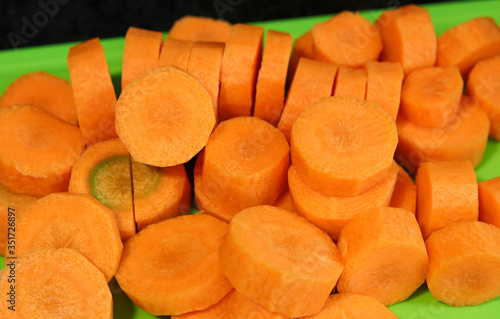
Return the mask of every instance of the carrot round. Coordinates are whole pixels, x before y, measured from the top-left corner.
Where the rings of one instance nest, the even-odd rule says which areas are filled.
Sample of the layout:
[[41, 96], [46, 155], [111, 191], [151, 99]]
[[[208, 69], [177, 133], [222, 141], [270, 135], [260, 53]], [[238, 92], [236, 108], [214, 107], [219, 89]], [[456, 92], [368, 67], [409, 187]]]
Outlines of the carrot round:
[[260, 66], [261, 58], [263, 35], [263, 28], [261, 27], [242, 24], [237, 24], [233, 26], [230, 38], [226, 44], [222, 61], [221, 78], [219, 102], [219, 120], [224, 120], [239, 116], [250, 116], [252, 113], [257, 75]]
[[395, 120], [399, 110], [401, 93], [404, 75], [402, 67], [399, 63], [383, 62], [376, 62], [368, 61], [365, 66], [367, 75], [366, 94], [366, 100], [377, 103], [379, 106]]
[[285, 89], [285, 85], [287, 78], [287, 73], [292, 47], [292, 39], [291, 34], [270, 30], [268, 32], [261, 65], [259, 71], [256, 86], [256, 94], [253, 115], [262, 119], [276, 126], [282, 112], [284, 104]]
[[294, 212], [295, 212], [291, 195], [289, 189], [285, 189], [277, 199], [273, 206], [275, 206], [284, 209]]
[[374, 208], [388, 206], [393, 192], [396, 181], [399, 168], [394, 162], [386, 178], [366, 191], [357, 196], [349, 197], [345, 197], [327, 196], [308, 187], [298, 174], [293, 165], [289, 168], [288, 181], [293, 204], [296, 212], [303, 216], [312, 223], [329, 234], [333, 239], [337, 239], [342, 228], [352, 220], [355, 216], [360, 215]]
[[77, 125], [78, 121], [72, 88], [70, 82], [61, 78], [45, 72], [33, 72], [21, 76], [11, 83], [2, 95], [0, 99], [0, 108], [18, 105], [31, 105], [39, 108], [73, 125]]
[[[83, 256], [71, 248], [38, 250], [24, 254], [15, 261], [15, 312], [7, 308], [12, 305], [6, 301], [0, 302], [0, 317], [21, 319], [28, 318], [66, 318], [113, 319], [113, 304], [112, 295], [103, 274]], [[9, 266], [0, 271], [0, 291], [3, 296], [10, 296], [13, 284]]]
[[376, 61], [378, 58], [382, 49], [382, 40], [379, 32], [375, 26], [368, 20], [357, 13], [348, 11], [344, 11], [339, 13], [325, 22], [317, 24], [312, 28], [312, 33], [314, 49], [314, 57], [319, 60], [352, 67], [361, 67], [368, 61]]
[[223, 20], [217, 20], [207, 17], [185, 16], [176, 21], [168, 33], [168, 38], [191, 41], [196, 42], [200, 41], [209, 42], [220, 42], [225, 43], [229, 40], [232, 28], [231, 24]]
[[385, 10], [375, 23], [380, 32], [383, 44], [383, 49], [380, 57], [381, 61], [400, 62], [405, 74], [407, 74], [416, 69], [430, 67], [434, 66], [436, 60], [437, 40], [431, 17], [428, 10], [418, 5], [410, 4], [394, 10]]
[[467, 86], [467, 93], [477, 99], [481, 107], [487, 114], [490, 120], [491, 125], [490, 130], [490, 136], [500, 141], [500, 55], [492, 58], [483, 60], [476, 63], [468, 77]]
[[189, 61], [194, 42], [190, 41], [180, 40], [168, 38], [164, 42], [160, 54], [158, 66], [161, 67], [170, 65], [175, 67], [187, 73]]
[[347, 96], [324, 98], [312, 104], [304, 110], [294, 124], [291, 135], [291, 159], [297, 172], [309, 187], [328, 196], [357, 196], [382, 180], [386, 177], [393, 163], [393, 155], [398, 141], [395, 123], [383, 110], [374, 103]]
[[476, 221], [471, 221], [454, 224], [435, 232], [425, 242], [429, 258], [429, 268], [426, 279], [428, 288], [435, 299], [452, 306], [460, 306], [477, 305], [500, 296], [500, 238], [500, 229], [492, 225]]
[[125, 41], [123, 57], [122, 74], [121, 82], [123, 87], [133, 80], [151, 69], [158, 67], [159, 58], [163, 40], [163, 34], [160, 32], [147, 30], [133, 27], [129, 27], [125, 37]]
[[499, 54], [500, 54], [500, 28], [492, 18], [488, 17], [477, 17], [447, 30], [437, 38], [437, 56], [436, 65], [445, 67], [452, 66], [457, 66], [463, 76], [466, 76], [477, 61]]
[[411, 177], [408, 174], [403, 168], [400, 168], [398, 174], [397, 180], [394, 189], [389, 206], [396, 208], [402, 208], [412, 212], [415, 214], [416, 210], [417, 188]]
[[301, 58], [314, 59], [314, 47], [312, 35], [312, 31], [309, 31], [304, 34], [295, 40], [288, 70], [288, 81], [292, 80], [299, 62]]
[[69, 124], [35, 107], [29, 106], [15, 106], [0, 109], [0, 182], [13, 192], [28, 194], [36, 196], [44, 196], [52, 192], [61, 192], [67, 190], [70, 176], [71, 167], [85, 147], [84, 139], [78, 127]]
[[38, 249], [57, 248], [71, 248], [76, 250], [86, 257], [89, 261], [101, 271], [108, 282], [112, 279], [118, 267], [123, 247], [118, 228], [112, 211], [88, 194], [77, 194], [59, 193], [46, 196], [24, 207], [17, 215], [16, 241], [15, 254], [20, 257], [24, 252]]
[[500, 176], [486, 181], [479, 182], [478, 186], [479, 202], [479, 220], [487, 223], [492, 224], [500, 228]]
[[422, 163], [419, 168], [416, 175], [417, 197], [417, 218], [424, 238], [428, 238], [432, 233], [454, 223], [474, 220], [478, 220], [478, 185], [474, 169], [470, 161], [454, 161], [444, 162], [430, 162]]
[[410, 212], [399, 208], [378, 208], [366, 214], [356, 217], [346, 226], [342, 229], [338, 241], [338, 245], [345, 267], [337, 285], [337, 291], [342, 292], [353, 292], [373, 297], [387, 306], [407, 299], [418, 287], [424, 283], [428, 265], [428, 259], [426, 249], [419, 227], [414, 215]]
[[135, 161], [159, 167], [173, 166], [187, 162], [204, 147], [215, 124], [215, 117], [210, 96], [200, 83], [194, 77], [171, 66], [166, 66], [149, 71], [124, 88], [116, 105], [116, 130]]
[[339, 66], [333, 92], [333, 96], [341, 96], [346, 95], [356, 97], [364, 100], [366, 95], [367, 79], [367, 73], [365, 69], [355, 69], [345, 66]]
[[335, 285], [342, 271], [343, 267], [338, 250], [331, 238], [301, 217], [286, 210], [270, 206], [256, 206], [244, 210], [235, 216], [230, 224], [224, 240], [219, 250], [220, 264], [223, 271], [235, 289], [272, 312], [276, 312], [294, 318], [318, 313]]
[[85, 138], [88, 145], [113, 138], [117, 136], [115, 129], [115, 112], [116, 96], [110, 74], [103, 48], [98, 38], [94, 38], [70, 48], [67, 61], [76, 108], [80, 130]]
[[290, 136], [293, 125], [306, 106], [322, 98], [331, 96], [335, 78], [337, 71], [337, 66], [333, 64], [325, 62], [310, 60], [302, 57], [299, 62], [290, 87], [282, 114], [278, 124], [278, 129], [284, 133], [289, 142]]
[[136, 305], [153, 315], [176, 315], [205, 309], [219, 302], [232, 288], [219, 267], [218, 249], [227, 230], [227, 224], [215, 218], [205, 214], [198, 214], [178, 217], [160, 222], [149, 226], [128, 241], [125, 245], [121, 262], [116, 278], [120, 286]]
[[403, 114], [414, 123], [421, 126], [430, 127], [444, 127], [454, 119], [457, 114], [463, 90], [464, 83], [458, 69], [455, 67], [444, 68], [438, 67], [433, 67], [413, 71], [405, 79], [401, 94], [401, 109]]

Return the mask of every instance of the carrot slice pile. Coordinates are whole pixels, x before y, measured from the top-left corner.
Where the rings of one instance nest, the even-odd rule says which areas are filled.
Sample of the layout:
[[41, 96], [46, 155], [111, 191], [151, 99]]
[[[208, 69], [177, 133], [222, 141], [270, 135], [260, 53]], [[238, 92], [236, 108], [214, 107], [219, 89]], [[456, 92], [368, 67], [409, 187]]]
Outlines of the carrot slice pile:
[[400, 100], [404, 74], [400, 63], [382, 62], [372, 62], [370, 61], [366, 63], [367, 84], [366, 87], [366, 100], [377, 103], [379, 106], [395, 120], [399, 110], [401, 99]]
[[164, 42], [162, 47], [158, 64], [159, 67], [167, 66], [169, 65], [174, 66], [183, 71], [187, 73], [189, 61], [194, 42], [190, 41], [180, 40], [175, 39], [167, 38]]
[[479, 220], [500, 227], [500, 178], [497, 177], [493, 179], [485, 181], [479, 182], [478, 186], [479, 200]]
[[295, 40], [288, 70], [288, 81], [292, 80], [299, 62], [301, 58], [314, 59], [314, 45], [311, 31], [307, 32]]
[[366, 94], [367, 80], [367, 73], [365, 69], [353, 69], [346, 66], [339, 66], [333, 92], [333, 96], [342, 96], [346, 95], [356, 97], [360, 99], [365, 99]]
[[411, 178], [406, 171], [400, 167], [397, 179], [389, 206], [397, 208], [402, 208], [412, 212], [415, 214], [416, 210], [417, 188], [415, 184]]
[[185, 16], [176, 21], [168, 33], [168, 38], [191, 41], [196, 42], [200, 41], [211, 42], [220, 42], [225, 43], [229, 40], [232, 28], [231, 24], [222, 20], [217, 20], [207, 17]]

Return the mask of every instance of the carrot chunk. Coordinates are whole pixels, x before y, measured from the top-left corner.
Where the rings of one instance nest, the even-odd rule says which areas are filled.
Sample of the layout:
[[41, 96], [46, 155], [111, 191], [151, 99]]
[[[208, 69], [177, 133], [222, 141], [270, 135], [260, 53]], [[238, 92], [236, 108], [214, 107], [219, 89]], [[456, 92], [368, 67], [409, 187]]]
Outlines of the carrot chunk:
[[485, 181], [479, 182], [478, 186], [479, 198], [479, 220], [487, 223], [492, 224], [500, 228], [500, 178], [498, 177]]
[[397, 208], [402, 208], [412, 212], [415, 214], [416, 210], [417, 188], [415, 184], [411, 178], [406, 171], [400, 167], [397, 179], [391, 199], [389, 206]]
[[288, 81], [292, 80], [299, 62], [301, 58], [314, 59], [314, 47], [312, 35], [312, 31], [309, 31], [304, 34], [295, 40], [288, 70]]
[[191, 41], [196, 42], [200, 41], [211, 42], [219, 42], [226, 43], [229, 39], [231, 33], [232, 27], [228, 22], [221, 20], [217, 20], [207, 17], [185, 16], [176, 21], [168, 33], [168, 38]]
[[367, 75], [366, 100], [377, 103], [379, 106], [395, 120], [399, 111], [403, 81], [404, 76], [402, 67], [399, 63], [383, 62], [376, 62], [368, 61], [365, 66]]
[[333, 96], [341, 96], [346, 95], [356, 97], [364, 100], [366, 96], [367, 78], [367, 73], [365, 69], [353, 69], [346, 66], [339, 66], [333, 92]]
[[289, 189], [287, 187], [281, 194], [276, 201], [273, 206], [288, 210], [294, 212], [296, 212], [294, 208], [293, 203]]
[[195, 42], [190, 41], [180, 40], [168, 38], [164, 41], [161, 51], [158, 66], [161, 67], [170, 65], [175, 67], [187, 73], [191, 52]]

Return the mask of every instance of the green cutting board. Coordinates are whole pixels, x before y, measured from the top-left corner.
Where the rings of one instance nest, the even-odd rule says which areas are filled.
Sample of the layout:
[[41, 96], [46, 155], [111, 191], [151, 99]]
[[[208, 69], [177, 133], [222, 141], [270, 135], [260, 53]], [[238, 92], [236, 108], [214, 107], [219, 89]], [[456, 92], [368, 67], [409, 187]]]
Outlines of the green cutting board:
[[[3, 92], [8, 85], [19, 76], [25, 73], [42, 70], [69, 79], [66, 63], [66, 57], [71, 43], [15, 50], [0, 51], [0, 92]], [[401, 318], [414, 319], [431, 319], [435, 318], [450, 319], [472, 318], [491, 319], [500, 319], [500, 297], [478, 306], [462, 307], [450, 307], [433, 299], [426, 286], [422, 285], [408, 300], [389, 307], [394, 312]], [[490, 16], [500, 23], [500, 1], [469, 1], [467, 2], [451, 2], [424, 6], [430, 10], [437, 34], [440, 34], [451, 27], [478, 16]], [[114, 279], [109, 285], [114, 297], [114, 318], [127, 319], [138, 319], [155, 318], [136, 306], [121, 290]], [[263, 22], [254, 24], [267, 28], [291, 33], [296, 38], [306, 32], [315, 24], [326, 20], [331, 16], [319, 16], [306, 18]], [[476, 169], [478, 181], [500, 176], [500, 143], [490, 140], [482, 163]], [[102, 41], [115, 87], [120, 88], [120, 77], [124, 37], [119, 38], [107, 39]], [[379, 16], [382, 10], [362, 11], [362, 15], [373, 21]], [[0, 257], [0, 268], [4, 268], [4, 260]], [[0, 300], [5, 300], [1, 295]]]

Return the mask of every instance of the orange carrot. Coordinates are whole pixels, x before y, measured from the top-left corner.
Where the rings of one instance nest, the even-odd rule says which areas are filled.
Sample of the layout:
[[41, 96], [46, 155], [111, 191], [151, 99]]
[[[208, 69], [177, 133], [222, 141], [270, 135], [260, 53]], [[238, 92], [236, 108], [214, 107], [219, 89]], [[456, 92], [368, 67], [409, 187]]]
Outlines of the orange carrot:
[[80, 130], [85, 138], [88, 145], [116, 137], [115, 124], [115, 112], [116, 96], [107, 63], [103, 48], [98, 38], [94, 38], [70, 48], [67, 60], [69, 73], [70, 75]]
[[340, 96], [347, 95], [359, 98], [364, 100], [366, 95], [367, 79], [367, 74], [365, 69], [353, 69], [346, 66], [340, 66], [338, 70], [337, 76], [335, 82], [333, 96]]
[[337, 66], [329, 63], [311, 60], [303, 58], [300, 60], [288, 93], [283, 111], [277, 127], [281, 131], [285, 134], [287, 140], [290, 140], [290, 135], [294, 122], [302, 112], [306, 106], [324, 97], [332, 96], [333, 85], [337, 70]]
[[345, 11], [336, 15], [325, 22], [317, 24], [312, 28], [312, 33], [315, 58], [319, 60], [352, 67], [361, 67], [368, 61], [376, 61], [378, 58], [382, 49], [382, 40], [379, 32], [375, 26], [368, 20], [357, 13]]
[[9, 85], [9, 86], [2, 95], [0, 99], [0, 108], [18, 105], [29, 105], [37, 107], [73, 125], [77, 125], [78, 121], [72, 88], [70, 82], [66, 80], [45, 72], [33, 72], [21, 76]]
[[274, 204], [274, 206], [284, 209], [294, 212], [296, 212], [295, 211], [290, 193], [289, 189], [285, 189], [278, 198]]
[[406, 171], [400, 167], [397, 179], [389, 206], [397, 208], [402, 208], [412, 212], [415, 214], [416, 210], [417, 188], [415, 184], [411, 178]]
[[[136, 305], [153, 315], [178, 315], [189, 312], [205, 309], [217, 303], [233, 288], [222, 272], [218, 264], [218, 249], [227, 230], [227, 224], [215, 218], [205, 214], [197, 214], [178, 217], [160, 222], [149, 226], [140, 232], [126, 243], [119, 269], [116, 274], [116, 278], [120, 286]], [[150, 243], [161, 243], [156, 246]]]
[[168, 38], [191, 41], [196, 42], [200, 41], [211, 42], [220, 42], [225, 43], [229, 40], [232, 28], [231, 24], [225, 21], [205, 17], [185, 16], [176, 21], [168, 33]]
[[339, 237], [338, 244], [345, 266], [344, 270], [337, 285], [337, 291], [342, 292], [353, 292], [373, 297], [387, 306], [405, 300], [424, 282], [428, 266], [428, 258], [424, 242], [417, 222], [414, 215], [410, 212], [400, 208], [379, 208], [361, 216], [356, 217], [346, 226], [342, 230]]
[[287, 76], [287, 70], [289, 63], [292, 46], [292, 38], [290, 34], [271, 30], [269, 30], [264, 51], [256, 85], [256, 90], [255, 103], [253, 115], [262, 119], [276, 126], [282, 112], [284, 103], [285, 87]]
[[190, 57], [194, 42], [190, 41], [172, 39], [168, 37], [164, 42], [161, 51], [158, 66], [161, 67], [170, 65], [174, 66], [183, 71], [187, 72]]
[[500, 176], [486, 181], [483, 181], [478, 184], [479, 200], [479, 220], [500, 227]]
[[327, 299], [342, 271], [343, 267], [339, 252], [333, 241], [324, 233], [301, 217], [286, 210], [270, 206], [256, 206], [244, 210], [235, 216], [230, 224], [224, 240], [219, 251], [219, 259], [222, 270], [236, 290], [268, 310], [294, 318], [318, 313]]
[[367, 84], [366, 89], [366, 100], [376, 103], [395, 120], [399, 110], [400, 100], [404, 74], [401, 65], [398, 63], [384, 62], [372, 62], [370, 61], [366, 63]]
[[250, 116], [252, 113], [252, 108], [254, 101], [255, 87], [258, 70], [260, 66], [263, 35], [263, 27], [241, 24], [234, 25], [229, 39], [226, 45], [222, 61], [220, 94], [219, 99], [219, 117], [220, 121], [239, 116]]
[[411, 4], [392, 10], [385, 10], [375, 23], [380, 32], [383, 44], [383, 49], [381, 55], [381, 61], [400, 62], [405, 74], [407, 74], [416, 69], [430, 67], [434, 66], [436, 59], [437, 41], [435, 32], [431, 17], [428, 10], [417, 5]]
[[458, 306], [477, 305], [500, 296], [500, 246], [500, 229], [492, 225], [476, 221], [457, 223], [435, 232], [425, 241], [429, 258], [429, 268], [426, 279], [428, 287], [433, 297], [437, 300], [452, 306]]
[[158, 67], [159, 58], [163, 40], [163, 34], [160, 32], [141, 29], [133, 27], [129, 27], [125, 37], [125, 43], [123, 56], [122, 77], [122, 88], [136, 78], [151, 69]]
[[299, 62], [301, 58], [314, 59], [314, 47], [312, 35], [312, 31], [308, 31], [308, 32], [304, 34], [295, 40], [288, 70], [288, 81], [292, 80]]
[[29, 106], [15, 106], [0, 109], [0, 183], [12, 191], [18, 193], [28, 194], [36, 196], [44, 196], [52, 192], [61, 192], [67, 190], [72, 166], [84, 148], [84, 139], [78, 127], [69, 124], [35, 107]]

